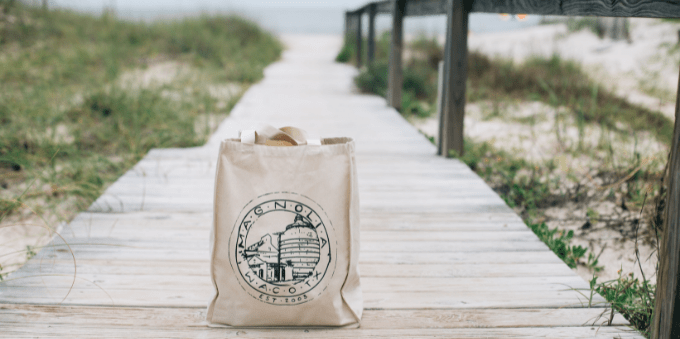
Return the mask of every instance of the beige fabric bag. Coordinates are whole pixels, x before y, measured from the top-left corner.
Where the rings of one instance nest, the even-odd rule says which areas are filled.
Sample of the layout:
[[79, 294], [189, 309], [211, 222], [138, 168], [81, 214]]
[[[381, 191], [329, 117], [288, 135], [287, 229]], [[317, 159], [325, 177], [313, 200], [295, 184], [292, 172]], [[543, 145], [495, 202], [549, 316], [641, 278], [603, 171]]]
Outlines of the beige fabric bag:
[[240, 138], [222, 141], [217, 166], [214, 205], [214, 223], [211, 238], [211, 273], [215, 294], [207, 309], [207, 321], [213, 325], [220, 324], [234, 326], [344, 326], [360, 323], [363, 303], [358, 270], [359, 248], [359, 204], [353, 139], [337, 138], [307, 141], [303, 131], [293, 128], [277, 129], [267, 125], [255, 131], [243, 131]]

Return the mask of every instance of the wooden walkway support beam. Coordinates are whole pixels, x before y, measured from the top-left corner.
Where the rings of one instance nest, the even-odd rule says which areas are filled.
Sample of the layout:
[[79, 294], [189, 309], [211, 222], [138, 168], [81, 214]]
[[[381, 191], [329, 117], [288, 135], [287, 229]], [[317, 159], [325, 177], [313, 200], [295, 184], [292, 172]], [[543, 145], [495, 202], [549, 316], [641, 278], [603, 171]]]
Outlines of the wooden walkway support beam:
[[356, 60], [357, 68], [362, 68], [362, 47], [363, 43], [362, 28], [362, 17], [363, 11], [359, 9], [354, 15], [356, 23]]
[[349, 11], [345, 11], [345, 34], [344, 39], [345, 37], [345, 42], [343, 43], [348, 44], [349, 42], [349, 36], [351, 29], [351, 27], [350, 27], [352, 23], [351, 20], [351, 15]]
[[377, 4], [370, 4], [368, 11], [368, 25], [367, 48], [367, 65], [370, 66], [372, 65], [375, 59], [375, 20], [377, 12]]
[[438, 125], [437, 144], [437, 155], [442, 155], [442, 148], [441, 137], [443, 133], [442, 131], [443, 121], [442, 123], [443, 115], [444, 102], [445, 78], [445, 65], [444, 60], [441, 60], [438, 65], [437, 89], [436, 108], [437, 120], [439, 121]]
[[652, 339], [663, 339], [680, 338], [680, 211], [680, 80], [679, 78], [678, 93], [676, 100], [675, 124], [666, 182], [668, 186], [663, 231], [659, 253], [660, 258], [657, 278], [656, 301], [652, 326]]
[[402, 64], [403, 36], [403, 21], [407, 0], [394, 0], [392, 3], [392, 26], [388, 74], [388, 87], [387, 96], [388, 104], [398, 110], [401, 110], [402, 88], [403, 77]]
[[439, 153], [447, 157], [451, 156], [453, 150], [458, 155], [462, 155], [464, 151], [464, 137], [463, 133], [467, 71], [467, 58], [468, 54], [467, 45], [468, 26], [469, 8], [466, 8], [466, 2], [462, 0], [451, 0], [447, 17], [447, 41], [444, 58], [445, 62], [445, 70], [444, 107], [440, 122]]

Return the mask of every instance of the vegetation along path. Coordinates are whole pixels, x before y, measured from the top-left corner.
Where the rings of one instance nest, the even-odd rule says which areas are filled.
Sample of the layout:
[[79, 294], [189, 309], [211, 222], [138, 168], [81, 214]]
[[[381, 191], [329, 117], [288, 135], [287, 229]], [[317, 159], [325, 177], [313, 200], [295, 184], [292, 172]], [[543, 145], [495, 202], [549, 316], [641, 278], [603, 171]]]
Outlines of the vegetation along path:
[[[154, 149], [115, 183], [87, 211], [77, 216], [49, 245], [0, 285], [0, 336], [16, 338], [40, 335], [71, 337], [222, 337], [230, 335], [259, 338], [378, 337], [460, 337], [641, 338], [620, 315], [612, 314], [600, 296], [590, 294], [588, 284], [569, 269], [476, 174], [460, 161], [436, 157], [434, 146], [378, 96], [357, 94], [352, 88], [353, 67], [332, 62], [341, 44], [339, 37], [315, 36], [284, 36], [288, 48], [280, 61], [266, 69], [264, 81], [251, 87], [205, 146], [181, 149]], [[356, 139], [361, 203], [362, 238], [360, 264], [366, 311], [360, 329], [241, 329], [207, 328], [203, 323], [205, 307], [212, 292], [208, 266], [208, 238], [211, 225], [214, 170], [219, 142], [258, 122], [267, 122], [275, 126], [294, 125], [323, 136], [350, 136]]]

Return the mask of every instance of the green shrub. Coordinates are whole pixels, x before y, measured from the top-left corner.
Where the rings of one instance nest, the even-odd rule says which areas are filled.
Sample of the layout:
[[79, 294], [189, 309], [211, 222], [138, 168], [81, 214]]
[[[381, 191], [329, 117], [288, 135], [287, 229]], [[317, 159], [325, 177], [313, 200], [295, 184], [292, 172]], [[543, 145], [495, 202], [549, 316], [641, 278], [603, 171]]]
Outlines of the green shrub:
[[426, 101], [431, 101], [433, 102], [436, 96], [436, 82], [437, 72], [422, 62], [412, 62], [411, 66], [405, 68], [403, 72], [403, 90], [407, 92], [411, 92], [419, 99]]
[[403, 114], [414, 115], [420, 117], [426, 117], [431, 115], [432, 111], [428, 108], [426, 104], [419, 100], [417, 100], [416, 96], [413, 92], [409, 91], [405, 91], [402, 95], [402, 100], [401, 113]]
[[[153, 147], [186, 147], [201, 145], [209, 135], [209, 129], [198, 125], [209, 115], [216, 118], [227, 113], [238, 97], [226, 99], [218, 105], [207, 89], [211, 83], [230, 81], [246, 85], [263, 78], [263, 68], [280, 57], [282, 45], [276, 38], [253, 23], [236, 16], [206, 16], [166, 22], [147, 23], [118, 20], [110, 13], [94, 16], [58, 9], [47, 11], [18, 3], [14, 6], [3, 8], [5, 15], [0, 17], [0, 172], [2, 188], [0, 192], [0, 219], [23, 207], [15, 201], [31, 204], [34, 198], [38, 207], [68, 205], [69, 214], [85, 208], [100, 195], [104, 187], [113, 181]], [[122, 89], [118, 83], [121, 73], [169, 60], [188, 66], [192, 75], [164, 86], [145, 89]], [[56, 187], [52, 193], [43, 190], [44, 184]], [[165, 95], [171, 92], [179, 95]]]
[[596, 292], [604, 297], [611, 305], [612, 309], [622, 314], [635, 328], [639, 330], [648, 338], [651, 336], [650, 329], [653, 314], [655, 305], [655, 297], [656, 285], [651, 284], [648, 280], [644, 279], [641, 281], [634, 277], [632, 272], [628, 275], [622, 275], [622, 271], [618, 270], [619, 275], [617, 279], [597, 284], [597, 277], [593, 277], [591, 284]]
[[359, 74], [355, 79], [355, 83], [362, 92], [376, 94], [384, 97], [386, 94], [388, 82], [388, 62], [378, 62], [368, 67]]
[[443, 60], [443, 50], [436, 38], [437, 37], [428, 37], [425, 35], [420, 35], [413, 41], [409, 44], [409, 48], [415, 53], [420, 55], [417, 57], [421, 60], [425, 60], [429, 68], [436, 70], [438, 69], [439, 62]]
[[[515, 65], [511, 61], [498, 59], [493, 60], [477, 52], [470, 52], [468, 60], [468, 83], [467, 100], [471, 102], [482, 100], [538, 100], [553, 106], [567, 106], [584, 123], [596, 123], [612, 130], [628, 133], [632, 131], [648, 131], [661, 141], [670, 144], [673, 132], [673, 122], [662, 114], [628, 102], [625, 98], [621, 98], [604, 89], [588, 77], [577, 63], [561, 59], [557, 54], [549, 58], [532, 58], [520, 65]], [[630, 129], [621, 131], [617, 122], [623, 122]]]
[[[429, 73], [427, 68], [420, 66], [413, 66], [415, 67], [405, 68], [403, 72], [402, 95], [402, 113], [414, 114], [423, 117], [429, 116], [433, 111], [427, 107], [435, 106], [426, 104], [432, 97], [431, 93], [436, 92], [428, 78], [433, 75]], [[387, 89], [388, 65], [386, 62], [379, 62], [362, 70], [359, 75], [355, 78], [355, 83], [362, 92], [376, 94], [385, 97]]]
[[571, 268], [576, 268], [580, 262], [585, 256], [587, 249], [581, 246], [572, 246], [570, 243], [574, 233], [572, 230], [565, 232], [558, 229], [557, 228], [549, 229], [545, 223], [534, 224], [530, 223], [528, 225], [537, 236], [561, 259]]
[[354, 49], [350, 46], [354, 46], [350, 44], [345, 43], [347, 44], [344, 44], [341, 50], [336, 57], [335, 61], [338, 62], [345, 63], [349, 61], [350, 59], [354, 54]]

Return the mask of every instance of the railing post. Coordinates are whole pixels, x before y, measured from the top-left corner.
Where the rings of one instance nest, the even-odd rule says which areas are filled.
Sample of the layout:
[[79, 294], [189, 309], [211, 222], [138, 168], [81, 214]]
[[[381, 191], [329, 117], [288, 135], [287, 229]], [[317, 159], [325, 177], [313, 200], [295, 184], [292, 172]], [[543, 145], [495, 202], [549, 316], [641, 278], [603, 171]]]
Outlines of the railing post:
[[464, 119], [467, 70], [467, 59], [468, 55], [467, 44], [469, 7], [469, 1], [461, 0], [450, 0], [447, 15], [447, 46], [445, 52], [445, 79], [444, 106], [440, 138], [441, 148], [440, 153], [446, 157], [451, 157], [450, 151], [454, 150], [458, 155], [462, 155], [464, 151], [464, 144], [463, 125]]
[[[451, 32], [451, 25], [449, 25], [447, 19], [447, 27], [444, 51], [444, 60], [442, 60], [443, 65], [441, 77], [442, 77], [441, 90], [441, 95], [438, 99], [438, 105], [440, 105], [438, 112], [439, 114], [438, 119], [439, 123], [438, 130], [437, 155], [444, 155], [443, 148], [444, 144], [443, 140], [445, 134], [444, 130], [446, 123], [445, 118], [445, 114], [448, 83], [447, 84], [448, 79], [447, 75], [449, 72], [449, 64], [446, 60], [446, 55], [449, 48]], [[450, 0], [447, 3], [447, 8], [452, 5]]]
[[345, 11], [344, 31], [344, 43], [347, 44], [350, 30], [350, 13], [349, 11]]
[[356, 58], [357, 68], [361, 68], [362, 64], [362, 46], [363, 42], [362, 31], [362, 15], [364, 11], [360, 10], [356, 12], [355, 17], [357, 27], [356, 36]]
[[436, 117], [439, 122], [439, 130], [437, 135], [438, 145], [438, 154], [441, 154], [441, 148], [440, 150], [441, 141], [440, 143], [442, 133], [441, 128], [442, 124], [441, 124], [443, 105], [443, 95], [445, 86], [444, 77], [444, 62], [443, 60], [438, 63], [437, 82], [437, 86], [436, 109]]
[[375, 26], [376, 8], [376, 4], [372, 3], [369, 7], [368, 18], [369, 16], [368, 26], [367, 49], [367, 65], [370, 66], [373, 64], [375, 57]]
[[656, 293], [656, 301], [652, 326], [652, 339], [668, 339], [680, 337], [680, 223], [680, 86], [680, 79], [676, 101], [675, 122], [667, 179], [668, 186], [663, 227], [663, 233], [660, 246]]
[[389, 105], [397, 109], [401, 109], [402, 85], [403, 78], [402, 69], [402, 58], [403, 36], [403, 19], [405, 11], [406, 0], [392, 0], [392, 27], [388, 75], [388, 86], [387, 97]]

